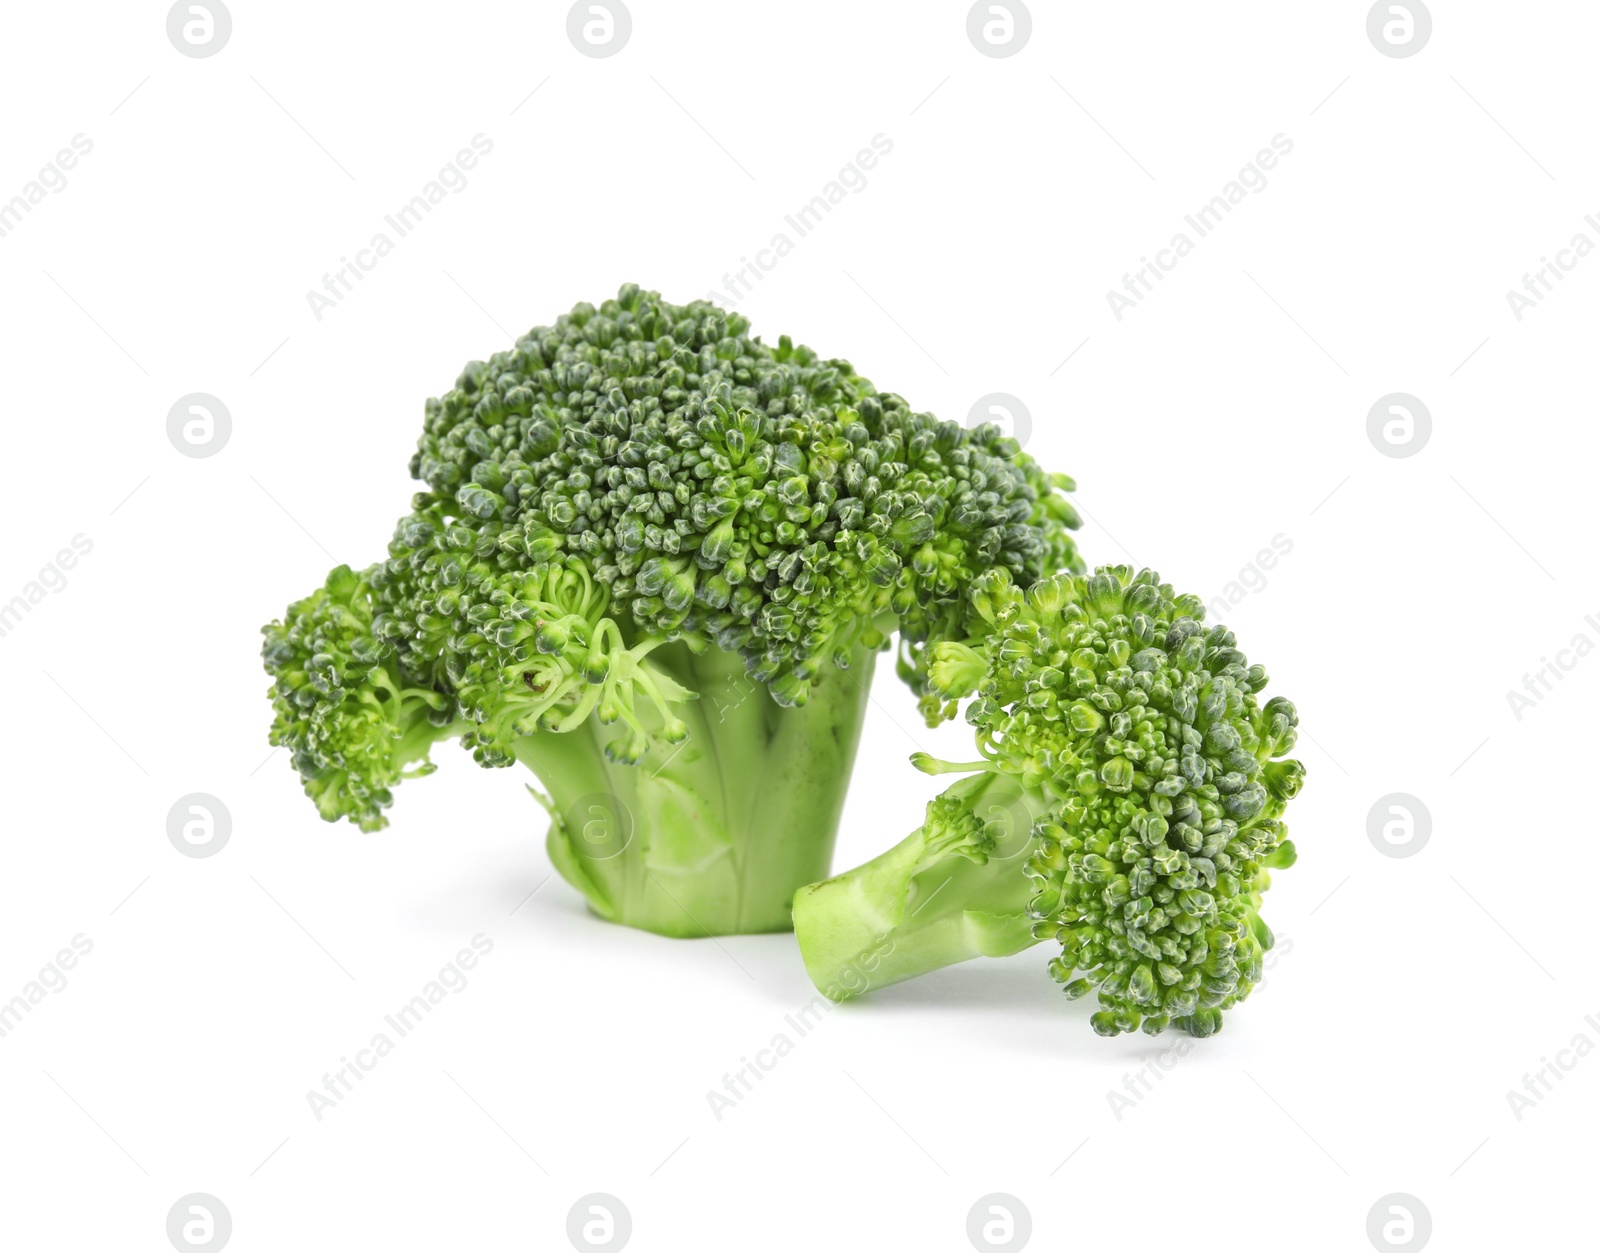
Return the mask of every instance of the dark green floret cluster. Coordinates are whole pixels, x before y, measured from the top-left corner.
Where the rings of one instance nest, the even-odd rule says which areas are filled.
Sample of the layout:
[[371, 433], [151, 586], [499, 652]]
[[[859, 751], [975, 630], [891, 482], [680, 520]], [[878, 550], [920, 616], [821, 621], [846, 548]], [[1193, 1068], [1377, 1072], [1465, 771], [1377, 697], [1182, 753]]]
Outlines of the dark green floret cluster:
[[434, 741], [466, 729], [454, 722], [455, 700], [401, 669], [394, 648], [381, 637], [381, 610], [370, 580], [341, 565], [330, 573], [324, 586], [291, 608], [286, 621], [265, 628], [264, 661], [273, 678], [274, 722], [270, 742], [290, 748], [308, 793], [325, 819], [349, 818], [367, 831], [383, 826], [382, 809], [392, 802], [392, 788], [402, 779], [432, 771], [426, 757]]
[[[1054, 679], [1040, 674], [1064, 653], [1066, 681], [1055, 702], [1026, 711], [1057, 722], [1068, 732], [1056, 768], [1073, 771], [1071, 790], [1025, 868], [1037, 884], [1035, 935], [1059, 939], [1064, 951], [1050, 966], [1071, 997], [1096, 989], [1102, 1009], [1091, 1021], [1103, 1035], [1140, 1027], [1153, 1034], [1175, 1019], [1195, 1035], [1211, 1035], [1220, 1025], [1222, 1012], [1244, 998], [1260, 978], [1263, 953], [1273, 939], [1258, 913], [1269, 867], [1287, 867], [1295, 857], [1280, 816], [1304, 778], [1300, 762], [1280, 759], [1295, 746], [1297, 711], [1281, 696], [1256, 704], [1268, 678], [1261, 666], [1249, 666], [1226, 627], [1203, 628], [1196, 598], [1175, 599], [1147, 570], [1122, 587], [1125, 570], [1087, 579], [1053, 625], [1018, 621], [1003, 633], [1013, 652], [1008, 682], [985, 696], [992, 702]], [[1031, 661], [1014, 655], [1030, 646]]]
[[[271, 740], [287, 747], [323, 817], [381, 828], [397, 781], [425, 771], [432, 743], [458, 737], [483, 766], [525, 765], [537, 774], [554, 817], [548, 842], [556, 864], [604, 916], [675, 934], [787, 928], [794, 888], [825, 874], [876, 654], [896, 632], [914, 646], [969, 635], [967, 586], [992, 570], [1024, 582], [1078, 565], [1069, 479], [1047, 473], [994, 425], [968, 430], [878, 391], [845, 360], [823, 358], [783, 336], [773, 348], [750, 336], [747, 319], [702, 301], [676, 307], [630, 284], [598, 308], [586, 303], [463, 372], [449, 392], [429, 402], [411, 473], [426, 485], [396, 527], [387, 559], [356, 573], [344, 566], [264, 633], [276, 715]], [[927, 676], [913, 663], [906, 677], [925, 696]]]
[[1281, 814], [1302, 783], [1303, 766], [1284, 757], [1295, 745], [1297, 714], [1282, 696], [1258, 703], [1268, 676], [1246, 660], [1226, 627], [1204, 627], [1199, 599], [1177, 595], [1152, 572], [1105, 566], [1090, 576], [1057, 575], [1022, 591], [999, 571], [980, 578], [971, 595], [982, 630], [967, 641], [941, 640], [928, 649], [930, 684], [939, 697], [967, 704], [981, 760], [946, 764], [920, 754], [915, 763], [930, 773], [973, 773], [930, 805], [927, 824], [884, 858], [801, 893], [795, 908], [802, 948], [818, 986], [853, 988], [837, 976], [866, 931], [886, 934], [891, 948], [871, 983], [889, 983], [972, 955], [1015, 952], [1038, 940], [1057, 940], [1062, 950], [1048, 968], [1072, 998], [1096, 990], [1101, 1008], [1090, 1021], [1108, 1036], [1139, 1028], [1155, 1035], [1172, 1023], [1203, 1037], [1257, 984], [1272, 935], [1258, 913], [1269, 872], [1295, 860]]
[[749, 336], [747, 319], [703, 303], [674, 307], [630, 285], [597, 310], [587, 304], [520, 339], [514, 349], [466, 367], [452, 391], [427, 405], [425, 428], [411, 471], [431, 489], [417, 500], [418, 516], [430, 523], [439, 510], [526, 561], [577, 556], [636, 631], [659, 637], [694, 636], [745, 656], [751, 673], [781, 704], [800, 704], [823, 665], [846, 658], [856, 643], [881, 644], [875, 624], [887, 613], [910, 638], [925, 639], [962, 609], [959, 590], [976, 575], [998, 567], [1023, 580], [1076, 564], [1067, 478], [1047, 475], [993, 425], [972, 430], [913, 411], [899, 395], [879, 393], [844, 360], [825, 360], [783, 335], [774, 349]]

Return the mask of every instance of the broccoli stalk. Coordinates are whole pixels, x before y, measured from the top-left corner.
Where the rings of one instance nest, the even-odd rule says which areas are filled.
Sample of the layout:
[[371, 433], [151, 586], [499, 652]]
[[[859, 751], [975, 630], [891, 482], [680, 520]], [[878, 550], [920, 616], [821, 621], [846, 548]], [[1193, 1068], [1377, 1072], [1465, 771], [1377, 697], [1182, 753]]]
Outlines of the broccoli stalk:
[[679, 642], [652, 652], [653, 663], [702, 698], [681, 708], [687, 734], [675, 745], [656, 738], [636, 763], [606, 758], [601, 725], [592, 719], [568, 735], [519, 735], [513, 746], [514, 757], [538, 776], [551, 817], [546, 843], [551, 862], [605, 918], [672, 935], [789, 930], [794, 888], [829, 872], [835, 834], [853, 766], [871, 674], [872, 653], [858, 648], [848, 669], [828, 668], [802, 706], [784, 710], [747, 679], [739, 656], [711, 648], [697, 656]]
[[1033, 819], [1044, 811], [1043, 795], [1025, 790], [1013, 776], [988, 772], [963, 779], [928, 805], [925, 823], [897, 846], [848, 873], [802, 889], [794, 900], [794, 919], [805, 965], [817, 987], [836, 1001], [979, 956], [1004, 957], [1037, 943], [1029, 909], [1034, 890], [1014, 859], [1026, 853]]
[[795, 927], [807, 969], [818, 988], [837, 1000], [976, 956], [1003, 956], [1052, 938], [1062, 945], [1048, 969], [1071, 998], [1096, 989], [1101, 1007], [1090, 1022], [1106, 1036], [1139, 1028], [1155, 1035], [1173, 1023], [1201, 1037], [1220, 1029], [1223, 1012], [1250, 994], [1273, 936], [1258, 914], [1271, 870], [1295, 860], [1280, 816], [1304, 778], [1300, 762], [1280, 759], [1294, 746], [1297, 715], [1282, 697], [1257, 705], [1267, 674], [1246, 662], [1228, 629], [1202, 627], [1199, 599], [1177, 596], [1151, 572], [1105, 566], [1090, 577], [1056, 576], [1022, 593], [997, 571], [974, 587], [974, 635], [966, 641], [938, 641], [920, 661], [929, 692], [952, 703], [977, 693], [968, 708], [982, 760], [944, 764], [919, 753], [913, 762], [928, 773], [967, 775], [928, 805], [925, 825], [881, 857], [795, 895]]
[[1077, 565], [1069, 479], [1047, 474], [992, 424], [966, 431], [877, 391], [844, 360], [825, 360], [783, 337], [774, 349], [747, 335], [748, 322], [702, 301], [675, 307], [629, 284], [597, 310], [587, 303], [464, 372], [444, 397], [429, 401], [412, 473], [426, 484], [396, 528], [387, 559], [358, 573], [343, 566], [263, 632], [276, 716], [271, 741], [287, 747], [323, 817], [379, 830], [399, 780], [428, 772], [432, 744], [457, 738], [484, 767], [526, 766], [551, 817], [547, 841], [553, 864], [603, 917], [674, 936], [787, 929], [794, 890], [826, 874], [876, 657], [898, 631], [906, 657], [900, 669], [928, 707], [939, 702], [922, 671], [932, 644], [966, 634], [964, 590], [987, 571], [1026, 581]]

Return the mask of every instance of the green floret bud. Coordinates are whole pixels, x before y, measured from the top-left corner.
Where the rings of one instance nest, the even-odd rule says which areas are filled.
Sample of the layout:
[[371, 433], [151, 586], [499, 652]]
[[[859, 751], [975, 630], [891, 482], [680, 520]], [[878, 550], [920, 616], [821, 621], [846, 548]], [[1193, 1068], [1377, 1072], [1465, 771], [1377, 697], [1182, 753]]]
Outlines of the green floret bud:
[[934, 646], [928, 672], [930, 688], [939, 695], [951, 699], [958, 699], [971, 695], [986, 676], [987, 661], [982, 653], [963, 644], [951, 641], [943, 641]]

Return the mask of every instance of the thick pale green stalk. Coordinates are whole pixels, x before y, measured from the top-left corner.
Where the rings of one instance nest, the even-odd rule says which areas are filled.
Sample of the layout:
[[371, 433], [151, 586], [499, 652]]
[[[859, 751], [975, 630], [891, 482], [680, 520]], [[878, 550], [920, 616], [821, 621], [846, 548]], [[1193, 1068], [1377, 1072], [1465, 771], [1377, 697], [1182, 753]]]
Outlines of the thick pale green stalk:
[[1021, 789], [1011, 775], [981, 774], [961, 781], [945, 791], [1000, 832], [996, 849], [983, 865], [942, 847], [938, 832], [925, 824], [886, 853], [842, 875], [801, 889], [794, 899], [794, 927], [807, 970], [819, 990], [837, 1002], [971, 958], [1007, 956], [1035, 944], [1027, 909], [1034, 888], [1023, 872], [1032, 821], [1043, 809], [1042, 799]]
[[788, 709], [778, 706], [762, 686], [746, 678], [741, 658], [714, 648], [695, 656], [681, 644], [656, 649], [650, 660], [701, 697], [676, 708], [690, 730], [682, 744], [654, 746], [636, 766], [606, 762], [601, 748], [616, 732], [591, 720], [573, 733], [521, 736], [516, 756], [535, 773], [554, 804], [547, 845], [553, 865], [608, 919], [667, 935], [684, 937], [789, 930], [794, 892], [828, 872], [872, 676], [873, 653], [858, 650], [848, 672], [829, 667], [804, 706]]

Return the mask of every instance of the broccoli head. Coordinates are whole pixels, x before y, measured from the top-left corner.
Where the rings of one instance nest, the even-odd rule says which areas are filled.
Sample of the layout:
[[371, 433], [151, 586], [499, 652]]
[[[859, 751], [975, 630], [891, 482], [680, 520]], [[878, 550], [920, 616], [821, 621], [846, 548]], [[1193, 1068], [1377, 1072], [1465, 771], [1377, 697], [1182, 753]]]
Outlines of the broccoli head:
[[920, 659], [930, 693], [952, 704], [965, 699], [981, 760], [946, 764], [919, 753], [913, 762], [928, 773], [966, 775], [928, 805], [924, 825], [881, 858], [796, 894], [795, 925], [808, 970], [821, 990], [838, 1000], [978, 955], [1003, 956], [1049, 939], [1061, 946], [1047, 968], [1071, 998], [1096, 990], [1100, 1006], [1090, 1022], [1104, 1036], [1140, 1028], [1154, 1035], [1173, 1023], [1200, 1037], [1219, 1030], [1223, 1015], [1259, 982], [1272, 935], [1258, 913], [1271, 868], [1287, 868], [1296, 857], [1281, 816], [1303, 781], [1303, 766], [1284, 757], [1296, 743], [1296, 708], [1281, 696], [1259, 703], [1268, 676], [1239, 651], [1231, 630], [1204, 626], [1200, 600], [1175, 594], [1154, 572], [1120, 566], [1045, 578], [1024, 592], [1000, 569], [981, 575], [971, 590], [973, 636], [932, 642]]
[[531, 768], [552, 817], [547, 842], [554, 863], [604, 917], [678, 935], [788, 929], [794, 889], [826, 874], [877, 653], [898, 631], [906, 654], [901, 670], [925, 705], [940, 703], [926, 670], [934, 643], [971, 637], [971, 583], [995, 571], [1021, 583], [1078, 567], [1069, 478], [1047, 474], [992, 424], [972, 430], [913, 411], [899, 395], [879, 392], [845, 360], [826, 360], [782, 336], [773, 348], [748, 335], [748, 320], [702, 301], [676, 307], [630, 284], [598, 308], [586, 303], [464, 371], [444, 397], [429, 401], [411, 473], [425, 485], [395, 529], [387, 559], [358, 572], [342, 567], [264, 633], [276, 715], [271, 742], [286, 746], [322, 816], [380, 829], [397, 780], [425, 771], [433, 742], [457, 737], [483, 766]]

